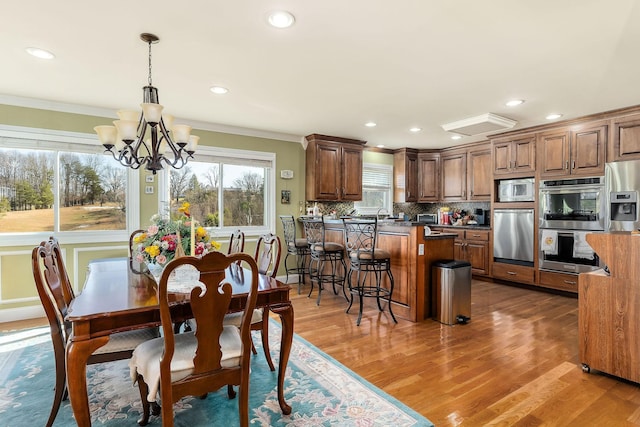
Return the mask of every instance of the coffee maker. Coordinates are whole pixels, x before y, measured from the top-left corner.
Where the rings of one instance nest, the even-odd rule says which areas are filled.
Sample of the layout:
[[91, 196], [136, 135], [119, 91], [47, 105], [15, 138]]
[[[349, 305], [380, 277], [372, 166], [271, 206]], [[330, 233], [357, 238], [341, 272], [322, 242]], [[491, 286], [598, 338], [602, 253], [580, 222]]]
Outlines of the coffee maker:
[[474, 218], [478, 225], [489, 225], [490, 214], [490, 210], [478, 208], [474, 210]]

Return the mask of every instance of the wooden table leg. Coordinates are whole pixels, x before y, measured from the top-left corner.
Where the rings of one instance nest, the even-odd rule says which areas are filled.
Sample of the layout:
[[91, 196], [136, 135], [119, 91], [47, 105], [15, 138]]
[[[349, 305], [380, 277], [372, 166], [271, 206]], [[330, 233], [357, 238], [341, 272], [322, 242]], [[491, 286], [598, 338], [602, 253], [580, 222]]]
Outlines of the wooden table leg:
[[284, 396], [284, 380], [286, 369], [290, 354], [293, 340], [294, 322], [294, 312], [291, 303], [271, 307], [271, 311], [279, 315], [282, 325], [280, 355], [278, 374], [278, 400], [283, 414], [287, 415], [291, 414], [292, 407], [286, 403]]
[[87, 361], [90, 356], [95, 350], [104, 345], [109, 341], [109, 337], [107, 336], [89, 340], [73, 341], [73, 336], [70, 340], [67, 346], [66, 357], [66, 362], [67, 378], [69, 397], [76, 422], [79, 427], [87, 427], [91, 426], [91, 420], [88, 401], [88, 396], [86, 378], [86, 369]]

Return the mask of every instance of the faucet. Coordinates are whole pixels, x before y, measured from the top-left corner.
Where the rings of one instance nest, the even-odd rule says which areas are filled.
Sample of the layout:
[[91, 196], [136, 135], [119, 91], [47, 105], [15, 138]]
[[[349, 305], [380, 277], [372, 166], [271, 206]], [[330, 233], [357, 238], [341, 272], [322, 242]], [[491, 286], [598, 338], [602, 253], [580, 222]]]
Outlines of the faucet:
[[383, 211], [388, 218], [388, 212], [386, 208], [382, 207], [381, 207], [377, 210], [376, 217], [379, 220], [384, 218], [380, 218], [381, 211], [382, 213]]

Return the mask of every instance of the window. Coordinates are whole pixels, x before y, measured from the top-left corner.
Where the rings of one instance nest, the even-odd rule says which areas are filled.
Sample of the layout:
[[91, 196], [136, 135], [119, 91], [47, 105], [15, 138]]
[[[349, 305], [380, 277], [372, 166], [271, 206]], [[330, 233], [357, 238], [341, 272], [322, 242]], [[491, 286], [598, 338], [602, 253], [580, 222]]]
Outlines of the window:
[[[366, 163], [363, 166], [363, 192], [362, 201], [353, 203], [359, 214], [374, 214], [385, 211], [389, 214], [393, 213], [392, 198], [392, 176], [393, 170], [391, 165], [372, 164]], [[384, 210], [380, 211], [381, 207]]]
[[0, 233], [3, 245], [25, 244], [25, 234], [29, 234], [29, 241], [44, 240], [54, 232], [68, 243], [92, 241], [112, 241], [127, 240], [129, 228], [136, 228], [138, 212], [137, 203], [128, 203], [134, 192], [137, 197], [137, 191], [130, 188], [130, 182], [136, 182], [137, 174], [122, 166], [109, 155], [105, 155], [95, 136], [75, 133], [2, 126], [0, 130]]
[[180, 170], [170, 170], [168, 177], [167, 194], [168, 202], [163, 203], [173, 212], [184, 202], [189, 202], [192, 216], [204, 226], [227, 231], [240, 228], [247, 234], [259, 235], [275, 229], [275, 187], [274, 176], [275, 154], [271, 153], [223, 149], [203, 146], [199, 146], [194, 159]]

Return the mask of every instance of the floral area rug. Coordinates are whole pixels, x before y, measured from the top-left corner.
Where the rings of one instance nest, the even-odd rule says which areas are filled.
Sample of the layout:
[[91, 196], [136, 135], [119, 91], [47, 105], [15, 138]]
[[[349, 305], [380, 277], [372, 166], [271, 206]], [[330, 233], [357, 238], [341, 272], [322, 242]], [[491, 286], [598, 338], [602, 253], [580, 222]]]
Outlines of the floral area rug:
[[[251, 359], [252, 369], [250, 384], [250, 423], [254, 426], [355, 426], [359, 427], [380, 426], [434, 426], [431, 422], [389, 395], [369, 383], [295, 334], [285, 382], [286, 401], [293, 407], [291, 415], [282, 415], [277, 400], [277, 372], [271, 372], [264, 358], [258, 334], [253, 339], [259, 353]], [[0, 334], [0, 426], [44, 426], [48, 417], [54, 392], [55, 369], [48, 327]], [[128, 360], [88, 366], [87, 373], [92, 426], [135, 426], [141, 411], [138, 387], [133, 386], [129, 377]], [[217, 425], [232, 426], [238, 425], [237, 400], [229, 400], [224, 388], [202, 399], [186, 397], [174, 406], [176, 426], [192, 427]], [[75, 426], [69, 401], [65, 400], [54, 423], [54, 427]], [[272, 320], [270, 324], [270, 343], [273, 360], [277, 364], [280, 341], [280, 325]], [[161, 426], [161, 418], [152, 416], [150, 426]]]

